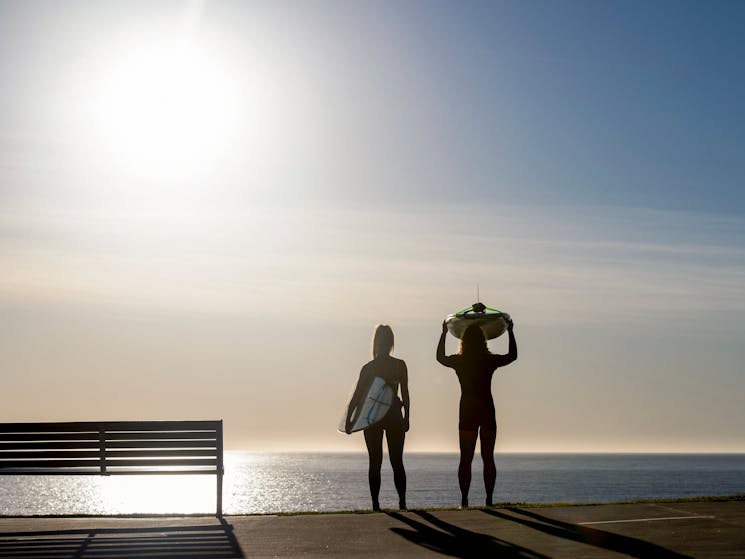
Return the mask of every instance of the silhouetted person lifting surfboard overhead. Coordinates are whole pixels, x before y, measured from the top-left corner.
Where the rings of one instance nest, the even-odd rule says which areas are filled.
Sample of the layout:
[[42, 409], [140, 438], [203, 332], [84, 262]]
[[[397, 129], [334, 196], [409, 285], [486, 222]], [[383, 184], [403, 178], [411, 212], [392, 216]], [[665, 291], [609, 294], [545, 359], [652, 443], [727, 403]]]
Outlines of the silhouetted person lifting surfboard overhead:
[[[384, 431], [386, 436], [389, 456], [394, 476], [394, 482], [399, 498], [399, 509], [406, 509], [406, 476], [402, 457], [405, 435], [409, 428], [409, 400], [407, 368], [405, 362], [390, 355], [394, 345], [394, 336], [391, 328], [386, 325], [378, 325], [375, 330], [373, 340], [373, 360], [363, 366], [354, 392], [347, 407], [343, 430], [347, 433], [363, 430], [369, 457], [369, 483], [373, 510], [380, 511], [379, 498], [381, 479], [381, 468], [383, 456], [382, 442]], [[397, 397], [400, 388], [401, 398]]]
[[[460, 461], [458, 471], [458, 476], [461, 493], [461, 506], [467, 507], [471, 476], [471, 467], [477, 438], [480, 438], [487, 506], [492, 506], [496, 472], [494, 457], [494, 449], [497, 429], [494, 404], [491, 392], [491, 382], [494, 371], [498, 368], [509, 364], [517, 359], [517, 347], [513, 329], [513, 323], [507, 314], [501, 313], [509, 336], [509, 349], [506, 355], [491, 354], [488, 349], [485, 334], [477, 320], [466, 327], [462, 334], [458, 354], [445, 355], [445, 340], [448, 329], [448, 321], [443, 322], [436, 356], [439, 363], [455, 370], [461, 387], [461, 395], [459, 409], [459, 427]], [[477, 312], [484, 313], [480, 308]]]

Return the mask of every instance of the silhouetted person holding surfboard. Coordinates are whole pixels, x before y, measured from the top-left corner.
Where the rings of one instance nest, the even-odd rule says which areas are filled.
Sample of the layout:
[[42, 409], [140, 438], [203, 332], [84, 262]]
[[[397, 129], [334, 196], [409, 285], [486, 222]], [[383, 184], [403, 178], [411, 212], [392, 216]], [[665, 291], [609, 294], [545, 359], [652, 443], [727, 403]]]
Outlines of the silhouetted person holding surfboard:
[[[373, 510], [380, 511], [379, 494], [381, 482], [381, 469], [383, 456], [382, 441], [385, 432], [395, 485], [399, 498], [399, 509], [406, 509], [406, 476], [402, 457], [405, 435], [409, 428], [409, 400], [407, 368], [405, 362], [390, 355], [394, 345], [394, 336], [391, 328], [386, 325], [378, 325], [374, 332], [372, 352], [374, 359], [363, 366], [357, 385], [347, 410], [344, 430], [348, 433], [364, 428], [364, 435], [369, 457], [369, 483]], [[400, 388], [401, 398], [397, 397]]]
[[496, 477], [496, 468], [494, 460], [494, 449], [497, 429], [494, 404], [491, 392], [491, 382], [494, 371], [498, 368], [509, 364], [517, 359], [517, 347], [513, 329], [513, 323], [508, 317], [506, 321], [509, 338], [509, 349], [506, 355], [493, 354], [489, 352], [485, 336], [479, 324], [472, 324], [467, 327], [461, 338], [458, 354], [447, 356], [445, 352], [445, 340], [448, 329], [446, 321], [442, 325], [442, 332], [437, 349], [437, 359], [442, 365], [454, 369], [461, 385], [461, 396], [459, 410], [459, 426], [460, 460], [458, 471], [459, 483], [462, 497], [461, 506], [467, 507], [471, 476], [471, 466], [477, 440], [480, 436], [484, 480], [487, 506], [492, 506], [493, 493]]

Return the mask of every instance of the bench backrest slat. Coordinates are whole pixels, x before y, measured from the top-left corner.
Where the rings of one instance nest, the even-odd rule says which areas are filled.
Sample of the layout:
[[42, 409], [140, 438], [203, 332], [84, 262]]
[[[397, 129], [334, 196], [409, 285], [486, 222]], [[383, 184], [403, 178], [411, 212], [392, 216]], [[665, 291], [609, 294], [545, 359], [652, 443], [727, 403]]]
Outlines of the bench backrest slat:
[[[216, 451], [212, 449], [189, 449], [185, 451], [181, 449], [158, 449], [154, 450], [148, 449], [138, 449], [134, 450], [107, 450], [106, 459], [109, 465], [115, 464], [117, 459], [124, 458], [130, 458], [189, 457], [207, 457], [216, 458]], [[72, 458], [83, 459], [94, 458], [100, 461], [100, 452], [89, 450], [71, 450], [55, 451], [43, 450], [41, 451], [28, 451], [8, 452], [0, 451], [0, 460], [21, 459], [65, 459]]]
[[[115, 460], [107, 463], [107, 470], [114, 468], [128, 467], [151, 468], [203, 466], [212, 468], [204, 472], [215, 473], [216, 459], [150, 459], [144, 460], [129, 459]], [[84, 468], [88, 467], [99, 468], [99, 460], [73, 459], [30, 459], [28, 460], [19, 460], [3, 461], [3, 466], [15, 470], [23, 468]], [[91, 473], [100, 473], [98, 470]], [[171, 473], [178, 473], [177, 470]]]
[[176, 431], [172, 432], [156, 431], [141, 432], [131, 431], [106, 431], [106, 440], [157, 440], [168, 441], [193, 440], [216, 441], [216, 431]]
[[[86, 441], [22, 441], [0, 442], [0, 451], [23, 450], [53, 450], [76, 449], [100, 449], [100, 441], [98, 437], [94, 440]], [[195, 449], [214, 448], [214, 444], [209, 441], [199, 440], [187, 440], [169, 441], [166, 445], [163, 441], [153, 440], [106, 440], [106, 449], [131, 449], [140, 448], [145, 449], [152, 448], [159, 449], [164, 448]]]
[[216, 430], [219, 421], [114, 421], [110, 422], [64, 422], [42, 423], [0, 423], [0, 433], [43, 432], [96, 432], [102, 429], [113, 431], [177, 431]]
[[[143, 432], [131, 431], [112, 431], [106, 430], [106, 440], [197, 440], [216, 441], [216, 431], [147, 431]], [[46, 441], [59, 440], [82, 441], [98, 441], [100, 431], [92, 432], [6, 432], [0, 431], [0, 441]]]

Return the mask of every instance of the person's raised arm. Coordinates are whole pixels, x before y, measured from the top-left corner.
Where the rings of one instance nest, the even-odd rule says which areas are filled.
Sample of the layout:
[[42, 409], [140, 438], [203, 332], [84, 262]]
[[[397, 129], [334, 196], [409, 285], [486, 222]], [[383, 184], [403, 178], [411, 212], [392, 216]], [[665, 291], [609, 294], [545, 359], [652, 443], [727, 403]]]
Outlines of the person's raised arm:
[[514, 332], [514, 324], [512, 320], [508, 318], [507, 323], [507, 330], [509, 338], [508, 353], [504, 355], [495, 355], [497, 359], [497, 366], [504, 366], [514, 362], [517, 358], [517, 347]]
[[436, 358], [442, 365], [449, 366], [445, 352], [445, 341], [448, 330], [447, 327], [447, 323], [443, 320], [442, 327], [442, 332], [438, 344], [436, 354]]
[[402, 370], [403, 368], [400, 384], [404, 415], [404, 430], [405, 432], [409, 430], [410, 422], [410, 397], [408, 387], [408, 373], [406, 364], [402, 360]]

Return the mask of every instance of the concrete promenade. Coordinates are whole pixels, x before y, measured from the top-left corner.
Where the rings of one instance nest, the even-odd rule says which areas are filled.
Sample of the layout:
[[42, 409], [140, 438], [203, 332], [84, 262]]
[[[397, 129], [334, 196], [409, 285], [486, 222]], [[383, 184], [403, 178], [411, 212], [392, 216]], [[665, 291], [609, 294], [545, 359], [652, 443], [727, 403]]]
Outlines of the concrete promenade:
[[222, 521], [209, 517], [103, 518], [99, 517], [43, 518], [0, 518], [0, 558], [49, 559], [195, 558], [208, 559], [326, 557], [347, 558], [470, 557], [515, 558], [699, 557], [726, 558], [745, 557], [745, 501], [653, 503], [425, 511], [369, 513], [309, 514], [290, 516], [228, 516]]

